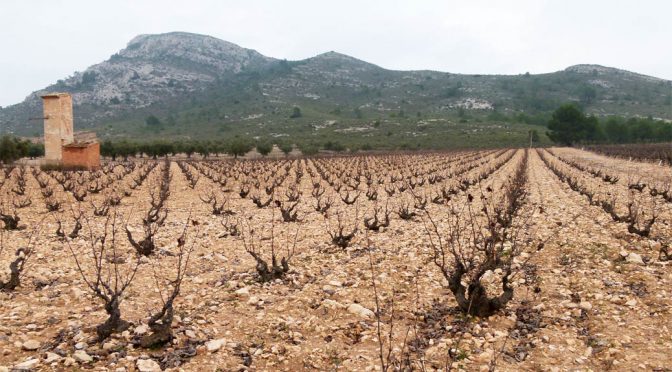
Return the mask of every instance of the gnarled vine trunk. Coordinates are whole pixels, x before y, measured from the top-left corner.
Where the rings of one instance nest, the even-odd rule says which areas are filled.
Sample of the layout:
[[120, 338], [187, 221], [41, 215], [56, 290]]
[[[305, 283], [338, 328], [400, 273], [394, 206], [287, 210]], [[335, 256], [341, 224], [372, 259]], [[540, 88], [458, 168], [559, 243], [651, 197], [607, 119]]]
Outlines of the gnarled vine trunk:
[[104, 323], [97, 326], [96, 330], [99, 342], [108, 338], [111, 334], [123, 332], [129, 328], [130, 324], [122, 319], [119, 307], [120, 304], [119, 297], [114, 297], [108, 301], [106, 299], [105, 310], [109, 317]]

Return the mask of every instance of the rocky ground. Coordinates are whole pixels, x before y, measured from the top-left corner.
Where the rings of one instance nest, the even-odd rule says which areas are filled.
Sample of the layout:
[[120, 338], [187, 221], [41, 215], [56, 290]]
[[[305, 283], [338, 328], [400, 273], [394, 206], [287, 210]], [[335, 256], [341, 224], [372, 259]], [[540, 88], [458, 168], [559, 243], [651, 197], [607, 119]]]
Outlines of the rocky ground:
[[[336, 223], [335, 213], [326, 219], [313, 209], [310, 176], [302, 179], [298, 223], [280, 223], [278, 208], [258, 208], [232, 191], [228, 204], [244, 233], [255, 229], [261, 247], [268, 247], [271, 228], [283, 254], [298, 230], [296, 251], [290, 262], [290, 270], [283, 278], [260, 284], [256, 275], [254, 259], [245, 251], [243, 238], [223, 235], [226, 217], [212, 215], [210, 207], [198, 197], [221, 187], [202, 175], [193, 190], [176, 163], [172, 162], [167, 224], [157, 234], [158, 253], [142, 258], [137, 274], [121, 302], [122, 318], [132, 323], [129, 329], [102, 342], [96, 340], [95, 326], [107, 319], [102, 302], [95, 297], [78, 271], [75, 256], [89, 279], [93, 273], [89, 230], [99, 234], [106, 218], [93, 216], [91, 202], [103, 197], [92, 194], [82, 206], [88, 218], [81, 235], [67, 243], [55, 234], [59, 218], [68, 232], [73, 226], [71, 206], [76, 204], [71, 194], [55, 187], [56, 193], [65, 203], [59, 212], [47, 213], [35, 177], [29, 175], [27, 189], [34, 203], [17, 211], [26, 230], [5, 232], [0, 262], [4, 271], [18, 246], [27, 246], [32, 235], [34, 249], [17, 290], [0, 294], [0, 370], [74, 370], [157, 371], [163, 368], [188, 371], [246, 370], [271, 371], [324, 370], [379, 371], [381, 352], [392, 361], [407, 360], [413, 369], [497, 371], [672, 370], [671, 296], [672, 268], [659, 257], [657, 247], [669, 237], [670, 204], [659, 201], [660, 216], [649, 239], [628, 232], [625, 224], [613, 222], [609, 215], [561, 182], [544, 164], [536, 151], [529, 152], [527, 208], [534, 213], [525, 227], [548, 240], [542, 250], [525, 252], [521, 259], [528, 260], [515, 279], [515, 295], [504, 311], [487, 318], [467, 317], [459, 311], [445, 279], [434, 263], [424, 213], [405, 221], [392, 214], [390, 226], [374, 233], [362, 227], [347, 250], [333, 246], [326, 229]], [[150, 350], [136, 345], [138, 337], [148, 333], [149, 314], [159, 309], [176, 267], [177, 239], [191, 214], [186, 245], [194, 249], [176, 302], [171, 344]], [[670, 168], [607, 158], [573, 149], [557, 149], [553, 152], [623, 176], [619, 182], [609, 186], [614, 194], [626, 194], [629, 174], [670, 182]], [[156, 168], [145, 183], [123, 199], [118, 209], [134, 234], [142, 232], [140, 218], [149, 205], [149, 191], [155, 187]], [[507, 163], [469, 191], [453, 196], [452, 205], [464, 205], [469, 195], [489, 186], [498, 191], [524, 155], [521, 149]], [[347, 220], [358, 221], [370, 214], [375, 203], [362, 196], [359, 204], [347, 206], [338, 199], [334, 208], [343, 212]], [[117, 237], [123, 270], [132, 266], [135, 256], [122, 231]], [[447, 206], [428, 203], [427, 210], [443, 228]], [[403, 201], [404, 195], [388, 196], [380, 189], [379, 207], [388, 199], [390, 207]], [[430, 193], [439, 186], [426, 184], [418, 189]], [[9, 198], [11, 182], [6, 182], [1, 192]], [[486, 158], [493, 162], [497, 154], [491, 152]], [[467, 174], [476, 174], [482, 166]]]

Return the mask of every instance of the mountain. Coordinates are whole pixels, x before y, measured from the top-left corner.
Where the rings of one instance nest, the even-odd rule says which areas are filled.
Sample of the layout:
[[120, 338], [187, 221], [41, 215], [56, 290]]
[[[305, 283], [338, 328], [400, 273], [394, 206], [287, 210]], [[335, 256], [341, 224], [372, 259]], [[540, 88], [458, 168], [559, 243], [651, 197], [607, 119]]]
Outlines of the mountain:
[[[123, 49], [107, 60], [30, 95], [23, 102], [0, 110], [0, 120], [3, 130], [25, 135], [40, 134], [42, 122], [27, 119], [41, 116], [40, 95], [46, 92], [69, 92], [73, 94], [77, 129], [96, 129], [101, 137], [122, 138], [140, 135], [149, 137], [218, 138], [241, 134], [266, 137], [286, 137], [316, 141], [338, 138], [358, 139], [361, 143], [428, 142], [464, 144], [464, 138], [505, 141], [529, 130], [529, 124], [543, 124], [551, 111], [564, 102], [577, 101], [589, 112], [598, 115], [648, 116], [672, 120], [672, 81], [596, 65], [577, 65], [552, 73], [533, 75], [471, 75], [429, 71], [393, 71], [335, 52], [328, 52], [300, 61], [278, 60], [213, 37], [179, 32], [165, 34], [137, 36]], [[147, 125], [145, 119], [150, 116], [158, 117], [160, 125]], [[294, 108], [300, 107], [301, 116], [291, 118]]]
[[157, 35], [139, 35], [131, 40], [126, 48], [111, 56], [108, 60], [90, 67], [41, 90], [34, 92], [18, 105], [10, 106], [0, 112], [11, 128], [14, 123], [32, 128], [36, 124], [24, 123], [25, 118], [29, 116], [40, 116], [41, 104], [40, 96], [47, 92], [72, 92], [77, 114], [77, 122], [87, 126], [117, 117], [121, 114], [146, 107], [159, 102], [187, 96], [203, 90], [217, 80], [228, 78], [248, 69], [257, 69], [272, 63], [274, 59], [264, 56], [253, 50], [243, 48], [237, 45], [208, 36], [179, 32]]

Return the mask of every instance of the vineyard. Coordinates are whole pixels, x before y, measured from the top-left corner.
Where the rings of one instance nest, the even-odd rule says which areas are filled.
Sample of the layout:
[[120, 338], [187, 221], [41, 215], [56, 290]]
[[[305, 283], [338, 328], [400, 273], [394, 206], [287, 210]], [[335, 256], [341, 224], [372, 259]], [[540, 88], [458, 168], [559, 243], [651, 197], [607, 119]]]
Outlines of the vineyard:
[[172, 368], [192, 371], [269, 370], [427, 371], [438, 370], [514, 371], [525, 370], [669, 370], [672, 366], [672, 269], [672, 196], [669, 152], [601, 147], [592, 152], [569, 148], [516, 149], [249, 160], [133, 160], [107, 163], [95, 172], [8, 166], [0, 171], [0, 233], [0, 371], [82, 369], [155, 371]]
[[610, 156], [646, 161], [659, 162], [657, 163], [672, 165], [672, 144], [668, 143], [656, 143], [654, 144], [632, 144], [628, 145], [624, 144], [618, 145], [604, 145], [590, 146], [589, 150]]

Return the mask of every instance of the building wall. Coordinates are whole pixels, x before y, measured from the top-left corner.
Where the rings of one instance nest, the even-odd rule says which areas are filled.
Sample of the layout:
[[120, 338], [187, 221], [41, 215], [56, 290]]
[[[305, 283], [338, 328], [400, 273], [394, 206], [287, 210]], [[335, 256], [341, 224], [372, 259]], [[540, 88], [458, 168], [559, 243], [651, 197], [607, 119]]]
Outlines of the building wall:
[[62, 158], [62, 146], [73, 142], [73, 118], [72, 99], [69, 94], [60, 93], [49, 95], [43, 97], [44, 130], [45, 136], [45, 159], [48, 161], [60, 161]]
[[63, 166], [77, 166], [86, 167], [90, 169], [100, 167], [100, 143], [91, 143], [84, 147], [76, 146], [69, 147], [67, 146], [62, 147], [62, 162]]

